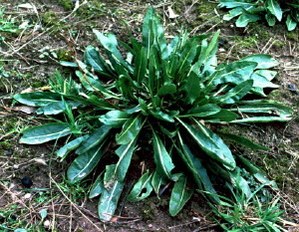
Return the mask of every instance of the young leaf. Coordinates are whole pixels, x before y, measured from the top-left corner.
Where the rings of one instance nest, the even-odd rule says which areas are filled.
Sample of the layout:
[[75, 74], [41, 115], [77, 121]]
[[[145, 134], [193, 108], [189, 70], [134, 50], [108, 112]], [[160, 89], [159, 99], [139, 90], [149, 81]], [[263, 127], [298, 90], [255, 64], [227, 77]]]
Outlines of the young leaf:
[[218, 101], [223, 104], [232, 104], [236, 103], [242, 99], [245, 95], [249, 93], [252, 88], [253, 84], [253, 80], [249, 79], [251, 80], [247, 80], [241, 83], [235, 87], [230, 89], [228, 93], [225, 94], [215, 98]]
[[65, 159], [68, 154], [72, 151], [76, 149], [80, 146], [82, 142], [86, 140], [88, 137], [86, 134], [85, 136], [81, 136], [69, 142], [62, 147], [58, 150], [55, 152], [57, 156], [58, 157], [62, 160], [61, 161]]
[[97, 165], [102, 157], [104, 153], [104, 142], [103, 142], [97, 146], [92, 148], [84, 153], [83, 153], [76, 158], [69, 167], [67, 171], [67, 176], [68, 180], [72, 183], [75, 183], [83, 179], [89, 174], [90, 174]]
[[[124, 182], [120, 182], [120, 181], [115, 180], [109, 182], [109, 185], [105, 185], [104, 188], [105, 188], [101, 195], [98, 206], [98, 214], [101, 221], [107, 222], [111, 220], [114, 214], [117, 207], [118, 201], [122, 193], [124, 186]], [[107, 179], [112, 179], [112, 176], [109, 174], [112, 174], [115, 167], [114, 165], [107, 165], [106, 167], [106, 171], [105, 175], [108, 174]]]
[[177, 182], [175, 184], [172, 190], [169, 205], [169, 212], [171, 216], [176, 216], [182, 209], [187, 202], [191, 197], [193, 193], [193, 189], [188, 188], [187, 184], [188, 182], [187, 178], [185, 175], [181, 175]]
[[18, 94], [14, 95], [13, 98], [20, 103], [30, 106], [45, 106], [51, 103], [59, 102], [61, 101], [61, 97], [60, 95], [56, 93], [46, 92], [31, 92], [33, 93], [28, 93]]
[[240, 60], [245, 61], [254, 62], [258, 65], [254, 68], [257, 69], [269, 69], [279, 65], [279, 62], [273, 58], [269, 55], [263, 54], [258, 54], [254, 55], [251, 55], [246, 57]]
[[172, 173], [171, 173], [175, 166], [174, 165], [170, 156], [161, 140], [155, 132], [153, 130], [153, 136], [154, 156], [154, 160], [157, 168], [156, 169], [160, 175], [164, 175], [166, 177], [170, 179], [172, 179]]
[[153, 189], [151, 182], [152, 174], [147, 170], [135, 184], [130, 192], [128, 196], [128, 200], [132, 202], [134, 202], [139, 201], [144, 199], [150, 195]]
[[164, 175], [160, 175], [158, 171], [156, 169], [152, 176], [151, 180], [151, 184], [155, 192], [158, 197], [160, 196], [160, 188], [167, 183], [167, 179]]
[[23, 144], [28, 144], [33, 145], [45, 143], [54, 140], [64, 137], [71, 134], [72, 132], [68, 124], [66, 123], [49, 123], [41, 126], [37, 126], [32, 128], [27, 129], [22, 132], [23, 134], [19, 142]]
[[138, 135], [140, 131], [142, 128], [142, 120], [139, 114], [138, 116], [132, 117], [125, 122], [122, 127], [122, 131], [118, 134], [116, 136], [116, 142], [119, 144], [127, 144], [134, 140]]
[[281, 21], [282, 19], [282, 17], [283, 13], [281, 8], [277, 0], [268, 0], [266, 1], [267, 9], [278, 19], [276, 20]]
[[294, 20], [293, 19], [290, 14], [289, 16], [288, 14], [287, 18], [286, 23], [288, 31], [291, 31], [295, 29], [297, 25], [297, 22]]
[[109, 133], [111, 128], [108, 126], [104, 125], [94, 131], [85, 141], [76, 151], [76, 154], [80, 155], [84, 153], [101, 143], [102, 143]]
[[194, 181], [197, 184], [198, 188], [202, 189], [210, 193], [212, 195], [210, 195], [213, 200], [219, 204], [220, 200], [215, 189], [214, 188], [205, 168], [202, 163], [200, 159], [195, 156], [191, 151], [189, 147], [185, 144], [180, 134], [179, 135], [179, 141], [182, 149], [178, 149], [179, 154], [182, 158], [185, 164], [193, 175]]
[[105, 190], [104, 186], [103, 179], [104, 172], [102, 172], [97, 178], [93, 184], [89, 193], [89, 198], [91, 199], [96, 197], [102, 194]]
[[133, 139], [130, 143], [119, 146], [119, 147], [115, 152], [119, 158], [119, 159], [116, 165], [115, 164], [115, 169], [114, 173], [119, 181], [124, 181], [126, 174], [131, 162], [132, 156], [134, 152], [136, 149], [136, 138], [134, 141]]
[[113, 110], [108, 112], [104, 115], [101, 115], [99, 118], [100, 122], [108, 126], [115, 127], [117, 128], [122, 126], [125, 122], [127, 122], [129, 118], [129, 114], [123, 111], [117, 110]]

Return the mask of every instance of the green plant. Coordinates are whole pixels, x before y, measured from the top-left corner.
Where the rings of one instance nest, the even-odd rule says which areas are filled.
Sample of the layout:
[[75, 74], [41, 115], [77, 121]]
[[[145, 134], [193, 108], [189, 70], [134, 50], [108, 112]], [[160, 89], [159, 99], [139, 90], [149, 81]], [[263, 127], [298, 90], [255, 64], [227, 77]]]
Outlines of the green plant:
[[[76, 153], [75, 159], [67, 170], [67, 178], [72, 183], [77, 183], [94, 171], [98, 175], [91, 188], [89, 198], [100, 196], [98, 208], [99, 218], [104, 221], [109, 221], [116, 210], [118, 200], [123, 190], [130, 165], [134, 154], [146, 162], [145, 170], [128, 195], [128, 199], [132, 201], [142, 200], [154, 192], [159, 196], [161, 188], [173, 182], [169, 206], [169, 211], [172, 216], [176, 215], [190, 198], [194, 189], [200, 189], [207, 192], [210, 200], [215, 203], [221, 203], [212, 182], [218, 180], [217, 184], [228, 182], [248, 197], [252, 194], [249, 182], [239, 175], [242, 166], [255, 178], [262, 183], [268, 182], [267, 178], [245, 158], [239, 157], [237, 161], [228, 146], [213, 130], [218, 126], [233, 123], [239, 124], [278, 121], [288, 121], [293, 111], [289, 108], [270, 100], [265, 100], [264, 88], [274, 88], [279, 87], [271, 82], [277, 73], [270, 69], [279, 63], [268, 55], [253, 55], [232, 63], [225, 63], [217, 66], [217, 42], [219, 31], [212, 36], [206, 34], [190, 38], [187, 33], [174, 37], [169, 43], [165, 37], [163, 27], [151, 7], [145, 16], [142, 31], [142, 41], [132, 38], [129, 43], [121, 43], [123, 50], [119, 50], [116, 37], [112, 34], [105, 35], [97, 30], [93, 30], [105, 52], [104, 56], [100, 55], [99, 50], [91, 45], [86, 48], [83, 61], [69, 62], [62, 62], [63, 65], [76, 68], [76, 78], [65, 78], [57, 72], [51, 83], [51, 91], [16, 94], [13, 99], [23, 104], [38, 107], [36, 113], [48, 115], [54, 122], [24, 130], [20, 142], [24, 144], [40, 144], [66, 137], [66, 144], [55, 153], [63, 160], [69, 154]], [[254, 149], [265, 149], [241, 137], [222, 132], [221, 136]]]
[[260, 198], [259, 193], [263, 187], [262, 186], [254, 192], [253, 192], [249, 198], [239, 191], [235, 191], [230, 185], [229, 187], [231, 194], [232, 192], [233, 199], [222, 197], [225, 207], [219, 206], [211, 205], [216, 216], [217, 216], [224, 221], [219, 221], [219, 225], [226, 231], [231, 232], [240, 232], [244, 231], [249, 232], [265, 231], [272, 232], [276, 232], [287, 231], [280, 226], [283, 220], [281, 217], [284, 211], [280, 209], [279, 203], [279, 198], [269, 201], [262, 203]]
[[294, 30], [299, 22], [299, 0], [289, 0], [285, 1], [275, 0], [220, 0], [219, 6], [223, 8], [224, 7], [230, 9], [229, 13], [224, 16], [224, 20], [230, 20], [233, 18], [238, 17], [236, 24], [237, 27], [246, 27], [249, 23], [258, 21], [265, 18], [269, 26], [274, 26], [278, 20], [279, 22], [285, 19], [288, 30], [290, 31]]
[[[16, 33], [18, 30], [18, 26], [16, 25], [15, 24], [14, 20], [10, 17], [5, 17], [4, 14], [4, 9], [0, 7], [0, 32], [8, 33]], [[2, 36], [0, 36], [0, 41], [3, 41], [4, 39], [4, 37]], [[4, 33], [0, 33], [2, 34]]]

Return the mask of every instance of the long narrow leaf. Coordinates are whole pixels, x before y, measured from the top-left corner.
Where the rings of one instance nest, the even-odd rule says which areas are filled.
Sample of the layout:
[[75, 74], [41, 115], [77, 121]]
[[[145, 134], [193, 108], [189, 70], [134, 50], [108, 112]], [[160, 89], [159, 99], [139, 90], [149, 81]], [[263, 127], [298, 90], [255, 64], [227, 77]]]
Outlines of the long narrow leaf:
[[185, 122], [182, 120], [178, 118], [176, 118], [180, 123], [187, 131], [194, 140], [200, 147], [205, 152], [214, 159], [217, 160], [224, 165], [227, 169], [232, 170], [236, 167], [236, 164], [230, 150], [222, 140], [222, 139], [212, 132], [212, 131], [205, 127], [200, 123], [195, 120], [192, 122], [196, 123], [197, 127], [197, 128], [194, 127], [189, 125]]
[[138, 135], [142, 127], [142, 119], [139, 114], [138, 116], [132, 117], [125, 122], [122, 127], [122, 131], [118, 134], [116, 136], [116, 142], [119, 144], [127, 144], [134, 140]]
[[181, 175], [181, 176], [175, 184], [172, 191], [169, 204], [169, 212], [171, 216], [175, 216], [181, 211], [184, 206], [188, 201], [191, 197], [193, 193], [193, 189], [188, 188], [187, 184], [188, 182], [187, 178], [185, 175]]
[[28, 144], [33, 145], [40, 144], [59, 139], [60, 138], [64, 137], [71, 134], [72, 132], [69, 126], [69, 124], [65, 123], [49, 123], [44, 125], [31, 128], [25, 130], [19, 142], [23, 144]]
[[172, 161], [171, 157], [167, 151], [161, 140], [155, 132], [153, 132], [153, 136], [154, 156], [154, 160], [157, 167], [157, 171], [162, 175], [170, 179], [172, 179], [172, 173], [171, 173], [175, 166], [174, 165]]
[[76, 158], [70, 166], [67, 171], [67, 177], [71, 183], [75, 183], [83, 179], [89, 174], [90, 174], [97, 165], [99, 162], [104, 153], [104, 146], [105, 142], [103, 142], [97, 146], [92, 148], [84, 153], [83, 153]]

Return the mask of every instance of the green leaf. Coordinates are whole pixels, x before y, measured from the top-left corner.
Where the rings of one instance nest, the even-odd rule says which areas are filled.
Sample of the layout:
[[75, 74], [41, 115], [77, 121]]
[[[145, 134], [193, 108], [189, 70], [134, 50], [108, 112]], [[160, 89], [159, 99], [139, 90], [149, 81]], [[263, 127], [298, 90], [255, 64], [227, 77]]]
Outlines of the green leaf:
[[85, 62], [92, 67], [94, 71], [104, 74], [108, 75], [110, 70], [108, 70], [105, 60], [102, 58], [98, 51], [94, 47], [89, 45], [85, 50], [84, 57]]
[[197, 98], [201, 96], [203, 90], [201, 85], [200, 84], [200, 79], [197, 75], [193, 74], [194, 75], [189, 75], [189, 76], [186, 81], [186, 84], [184, 85], [184, 89], [188, 97], [187, 103], [189, 103], [193, 104]]
[[108, 126], [104, 125], [94, 131], [76, 151], [76, 154], [80, 155], [83, 154], [89, 150], [93, 148], [103, 142], [103, 141], [107, 136], [109, 133], [111, 128]]
[[48, 92], [31, 92], [33, 93], [28, 93], [18, 94], [14, 95], [13, 98], [20, 103], [25, 105], [32, 106], [40, 106], [40, 107], [48, 105], [50, 103], [54, 103], [59, 102], [61, 101], [61, 97], [59, 94]]
[[124, 181], [126, 174], [131, 162], [132, 156], [134, 152], [136, 149], [136, 139], [135, 139], [130, 142], [130, 143], [119, 146], [119, 147], [115, 152], [119, 158], [119, 159], [116, 165], [115, 164], [115, 169], [114, 173], [117, 177], [117, 180], [122, 181]]
[[177, 89], [175, 84], [171, 83], [165, 83], [158, 91], [158, 95], [161, 96], [169, 95], [174, 94], [177, 92]]
[[222, 20], [229, 21], [233, 18], [238, 16], [242, 14], [244, 10], [243, 9], [242, 7], [237, 7], [229, 11], [229, 13], [224, 15], [223, 18], [224, 19]]
[[159, 110], [159, 111], [150, 110], [150, 114], [156, 118], [164, 121], [173, 123], [174, 121], [174, 115], [171, 115], [167, 113], [163, 112]]
[[244, 194], [247, 198], [251, 197], [252, 193], [248, 182], [240, 175], [241, 170], [238, 166], [234, 171], [228, 172], [230, 179], [232, 184]]
[[265, 17], [267, 21], [269, 26], [274, 26], [276, 22], [276, 17], [274, 15], [267, 13], [265, 16]]
[[76, 149], [81, 145], [83, 141], [85, 141], [88, 137], [86, 134], [85, 136], [81, 136], [69, 142], [62, 147], [54, 153], [61, 159], [61, 161], [65, 159], [68, 154], [72, 151]]
[[200, 159], [193, 154], [190, 149], [184, 142], [180, 134], [179, 135], [179, 141], [182, 149], [178, 149], [179, 154], [183, 160], [185, 165], [187, 165], [187, 166], [189, 170], [192, 174], [194, 179], [194, 182], [197, 184], [198, 188], [203, 189], [209, 193], [211, 197], [214, 201], [219, 203], [220, 201], [216, 191], [213, 186], [207, 173], [207, 172]]
[[[232, 108], [229, 110], [233, 111], [238, 112], [242, 114], [244, 118], [235, 120], [231, 122], [234, 123], [243, 123], [248, 122], [246, 123], [262, 122], [281, 121], [281, 122], [285, 121], [289, 121], [291, 118], [293, 113], [292, 109], [286, 106], [276, 102], [272, 100], [249, 100], [247, 101], [241, 101], [237, 108]], [[245, 118], [245, 114], [247, 114]]]
[[189, 125], [183, 121], [178, 118], [176, 118], [180, 123], [187, 131], [194, 140], [207, 155], [223, 164], [227, 169], [232, 170], [236, 167], [236, 164], [230, 150], [222, 140], [222, 139], [215, 134], [210, 130], [202, 125], [201, 123], [194, 120], [193, 121], [197, 126], [196, 128], [192, 126]]
[[254, 72], [251, 77], [254, 82], [253, 85], [252, 92], [254, 92], [256, 94], [266, 97], [266, 95], [264, 92], [264, 88], [277, 88], [280, 86], [271, 82], [271, 81], [277, 74], [277, 72], [276, 71], [268, 70], [258, 70]]
[[98, 40], [103, 46], [105, 49], [111, 53], [113, 59], [117, 62], [124, 65], [124, 66], [128, 66], [128, 65], [124, 60], [121, 53], [118, 49], [118, 45], [117, 40], [115, 35], [111, 34], [107, 34], [106, 36], [102, 33], [95, 29], [93, 29], [93, 31], [96, 36]]
[[49, 141], [56, 140], [71, 134], [72, 132], [68, 124], [66, 123], [49, 123], [41, 126], [37, 126], [32, 128], [27, 129], [22, 132], [23, 134], [19, 142], [23, 144], [28, 144], [33, 145], [45, 143]]
[[147, 10], [146, 14], [144, 18], [142, 30], [142, 37], [143, 45], [148, 49], [147, 56], [148, 60], [150, 58], [149, 55], [150, 55], [149, 51], [153, 44], [158, 46], [161, 52], [162, 51], [163, 52], [167, 47], [166, 40], [164, 36], [164, 30], [157, 15], [156, 16], [154, 8], [151, 7]]
[[246, 61], [240, 61], [232, 63], [219, 67], [217, 70], [213, 75], [209, 83], [209, 85], [216, 86], [220, 84], [231, 83], [237, 85], [249, 79], [256, 68], [258, 64], [256, 62]]
[[269, 55], [263, 54], [257, 54], [255, 55], [251, 55], [246, 57], [241, 60], [243, 61], [254, 62], [258, 65], [254, 68], [259, 69], [269, 69], [279, 65], [279, 62], [273, 58]]
[[221, 111], [221, 109], [218, 105], [214, 104], [204, 104], [206, 105], [198, 106], [197, 106], [193, 108], [186, 114], [181, 115], [179, 116], [180, 118], [185, 117], [190, 117], [195, 116], [193, 117], [198, 117], [202, 118], [207, 117], [214, 115], [215, 115]]
[[266, 1], [267, 9], [278, 19], [276, 20], [281, 21], [282, 19], [282, 17], [283, 13], [281, 8], [277, 0], [268, 0]]
[[128, 196], [128, 200], [132, 202], [134, 202], [139, 201], [144, 199], [150, 195], [153, 189], [151, 182], [152, 174], [147, 170], [135, 184], [130, 192]]
[[[111, 220], [114, 214], [117, 207], [118, 202], [121, 195], [124, 187], [124, 183], [116, 180], [109, 182], [109, 185], [105, 184], [105, 189], [101, 194], [101, 195], [98, 206], [98, 214], [101, 221], [107, 222]], [[106, 167], [106, 171], [105, 176], [108, 172], [109, 173], [107, 179], [111, 179], [113, 177], [109, 174], [111, 174], [115, 168], [115, 166], [113, 165], [107, 165]]]
[[287, 18], [286, 23], [288, 31], [291, 31], [295, 29], [297, 25], [297, 22], [290, 16], [292, 15], [288, 15]]
[[100, 122], [101, 122], [106, 125], [109, 126], [118, 128], [122, 126], [125, 122], [127, 122], [129, 118], [129, 114], [123, 111], [117, 110], [113, 110], [108, 112], [104, 115], [101, 115], [99, 118]]
[[236, 143], [244, 146], [254, 150], [268, 150], [270, 149], [266, 147], [256, 143], [252, 141], [251, 140], [239, 135], [227, 133], [218, 132], [216, 133], [225, 139], [229, 140]]
[[67, 177], [71, 183], [75, 183], [83, 179], [89, 174], [90, 174], [97, 165], [104, 154], [104, 142], [101, 143], [101, 144], [88, 150], [84, 153], [80, 155], [74, 160], [70, 166], [67, 171]]
[[225, 104], [232, 104], [236, 103], [247, 94], [249, 93], [252, 88], [253, 84], [253, 80], [249, 79], [251, 80], [247, 80], [241, 83], [235, 87], [229, 90], [229, 92], [225, 94], [215, 98], [218, 101]]
[[230, 122], [238, 118], [238, 114], [234, 113], [229, 110], [222, 109], [219, 113], [212, 115], [206, 118], [205, 119], [206, 122], [215, 123], [225, 123]]
[[255, 22], [261, 19], [260, 18], [258, 15], [250, 14], [246, 12], [243, 12], [238, 18], [236, 22], [236, 26], [239, 27], [245, 27], [249, 24], [247, 23]]
[[160, 188], [167, 183], [167, 178], [165, 178], [165, 175], [160, 175], [158, 171], [156, 169], [152, 176], [151, 180], [151, 184], [155, 192], [158, 197], [160, 196]]
[[188, 182], [187, 178], [185, 175], [181, 175], [177, 182], [175, 184], [172, 190], [169, 205], [169, 212], [171, 216], [176, 216], [182, 209], [187, 202], [191, 197], [193, 193], [193, 189], [188, 188], [187, 184]]
[[219, 4], [219, 7], [233, 8], [237, 7], [241, 7], [245, 9], [250, 7], [254, 6], [254, 4], [249, 2], [247, 2], [243, 0], [221, 0]]
[[238, 154], [238, 159], [240, 160], [247, 171], [254, 175], [255, 178], [262, 184], [269, 185], [276, 189], [278, 188], [276, 183], [274, 181], [270, 181], [260, 168], [259, 168], [256, 166], [251, 162], [243, 156], [239, 155]]
[[52, 115], [56, 115], [61, 113], [65, 111], [66, 110], [66, 106], [67, 104], [70, 108], [75, 109], [82, 104], [78, 103], [80, 102], [68, 101], [56, 101], [58, 102], [53, 102], [39, 108], [38, 109], [36, 112], [37, 114]]
[[167, 151], [164, 145], [161, 140], [155, 132], [153, 130], [153, 136], [154, 156], [154, 160], [156, 165], [156, 169], [160, 175], [164, 175], [166, 177], [170, 179], [172, 179], [172, 175], [171, 173], [172, 171], [175, 167], [173, 163], [170, 155]]
[[135, 67], [134, 73], [134, 77], [136, 77], [136, 81], [139, 83], [141, 83], [145, 77], [146, 75], [147, 68], [148, 62], [146, 51], [146, 49], [147, 48], [143, 47], [136, 51], [138, 53], [134, 56], [136, 56]]
[[140, 115], [136, 115], [138, 116], [132, 117], [125, 122], [122, 127], [122, 131], [118, 134], [116, 136], [116, 142], [119, 144], [127, 144], [134, 140], [138, 135], [141, 130], [143, 124]]
[[91, 199], [96, 197], [102, 194], [105, 190], [103, 180], [104, 172], [102, 172], [97, 178], [93, 184], [89, 193], [89, 198]]

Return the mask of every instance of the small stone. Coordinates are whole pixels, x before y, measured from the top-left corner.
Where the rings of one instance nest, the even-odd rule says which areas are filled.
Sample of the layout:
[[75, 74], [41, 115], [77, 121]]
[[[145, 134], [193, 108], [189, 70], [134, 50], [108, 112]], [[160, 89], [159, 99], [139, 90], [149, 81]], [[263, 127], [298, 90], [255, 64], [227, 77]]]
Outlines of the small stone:
[[49, 227], [50, 229], [51, 223], [49, 220], [45, 220], [43, 224], [44, 224], [44, 227], [48, 229]]
[[32, 193], [26, 193], [23, 198], [26, 199], [30, 199], [32, 195], [30, 194]]
[[30, 188], [33, 184], [33, 182], [30, 177], [26, 176], [24, 176], [21, 180], [22, 185], [26, 188]]

